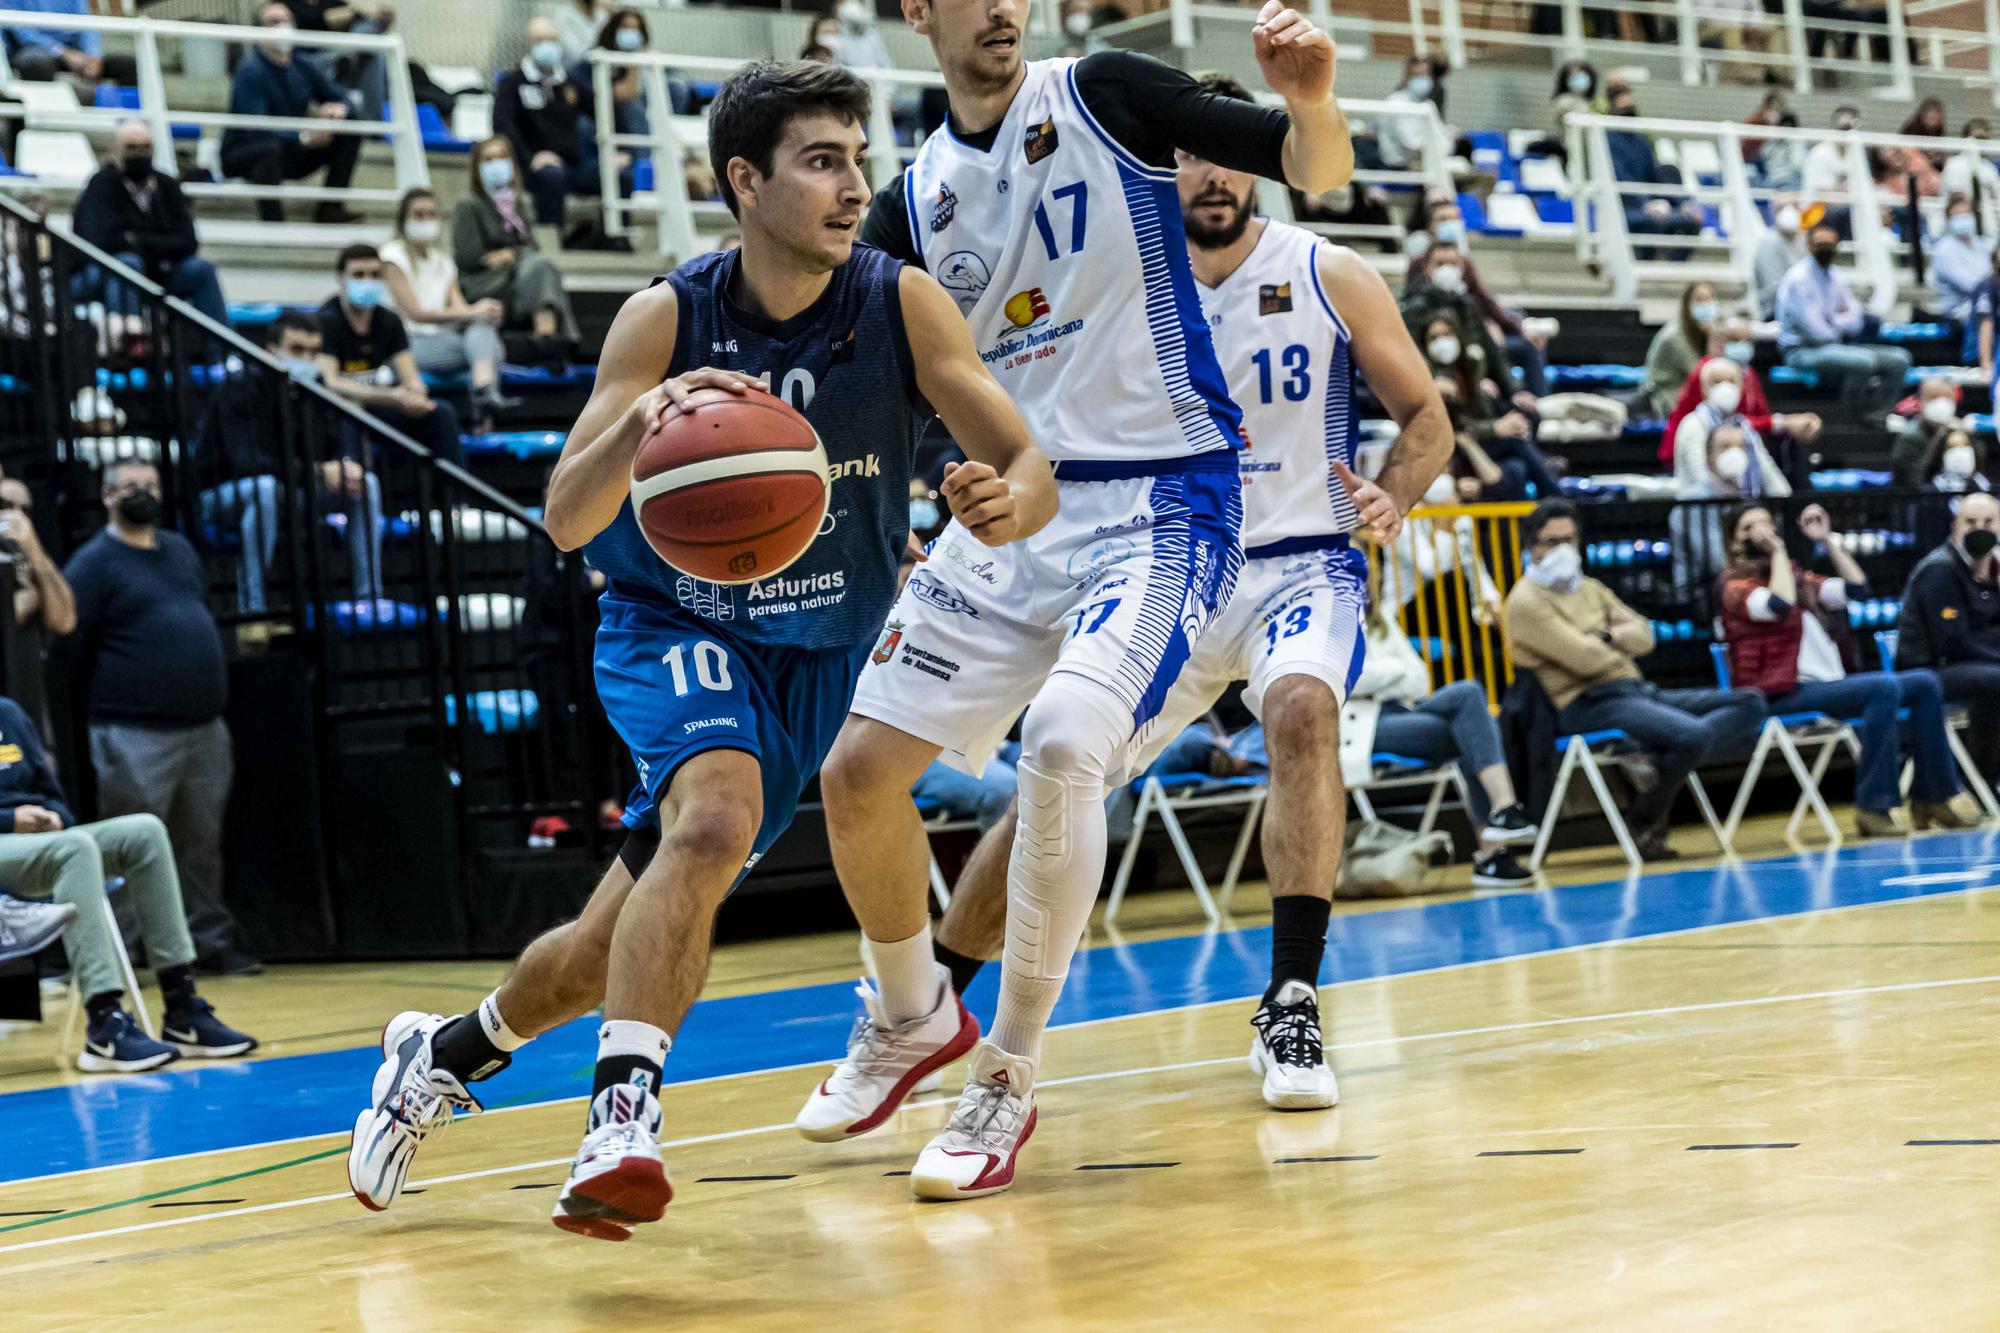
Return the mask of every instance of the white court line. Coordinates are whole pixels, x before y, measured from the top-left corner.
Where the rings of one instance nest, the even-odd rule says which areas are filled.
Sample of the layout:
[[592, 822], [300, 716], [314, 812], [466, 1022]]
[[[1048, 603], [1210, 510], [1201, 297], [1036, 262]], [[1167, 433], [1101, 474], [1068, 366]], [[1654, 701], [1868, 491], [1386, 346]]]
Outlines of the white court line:
[[[2000, 890], [2000, 886], [1981, 885], [1959, 890], [1759, 916], [1589, 942], [1437, 965], [1432, 967], [1327, 981], [1320, 987], [1321, 991], [1433, 975], [1441, 973], [1557, 956], [1575, 952], [1679, 937], [1708, 931], [1756, 925], [1769, 922], [1798, 921], [1836, 913], [1861, 911], [1938, 900], [1960, 892], [1971, 893]], [[339, 1136], [340, 1130], [324, 1133], [235, 1145], [0, 1182], [0, 1190], [55, 1180], [264, 1148], [313, 1142]], [[1242, 1004], [1260, 998], [1262, 992], [1052, 1025], [1051, 1030], [1070, 1030], [1172, 1013], [1194, 1012], [1207, 1008]], [[772, 1073], [828, 1066], [836, 1061], [821, 1059], [685, 1080], [670, 1080], [666, 1085], [667, 1090]], [[494, 1108], [480, 1113], [489, 1116], [589, 1101], [588, 1093]], [[1087, 952], [1113, 951], [1137, 946], [1110, 941], [1092, 946]], [[1223, 933], [1223, 927], [1217, 926], [1191, 935], [1162, 938], [1199, 940], [1205, 935]], [[1494, 899], [1510, 896], [1527, 897], [1554, 891], [1539, 888], [1516, 895], [1494, 895]], [[1807, 869], [1803, 867], [1765, 865], [1758, 869]], [[1554, 889], [1600, 887], [1595, 884], [1558, 886]], [[1990, 857], [1943, 857], [1938, 859], [1986, 860]], [[1875, 864], [1905, 866], [1901, 860]], [[1092, 928], [1103, 934], [1101, 925]]]
[[[2000, 974], [1974, 977], [1925, 981], [1643, 1009], [1330, 1044], [1328, 1050], [1348, 1050], [1640, 1018], [2000, 983]], [[352, 1194], [344, 1191], [220, 1211], [0, 1246], [0, 1255], [192, 1225], [226, 1218], [245, 1216], [352, 1199]], [[1241, 1063], [1244, 1056], [1229, 1056], [1078, 1075], [1042, 1081], [1037, 1087], [1054, 1087]], [[565, 1157], [497, 1167], [410, 1182], [412, 1189], [568, 1165], [572, 1159]], [[793, 1129], [791, 1121], [661, 1142], [662, 1150], [768, 1134]], [[953, 1104], [953, 1097], [908, 1104], [906, 1109], [922, 1109]]]

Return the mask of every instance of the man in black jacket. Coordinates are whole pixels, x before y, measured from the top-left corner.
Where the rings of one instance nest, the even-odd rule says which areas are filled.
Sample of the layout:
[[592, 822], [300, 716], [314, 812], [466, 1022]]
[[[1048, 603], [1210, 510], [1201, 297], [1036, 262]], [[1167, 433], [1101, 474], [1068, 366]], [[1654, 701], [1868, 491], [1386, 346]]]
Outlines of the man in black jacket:
[[[233, 74], [229, 109], [232, 113], [280, 117], [346, 119], [350, 111], [346, 96], [316, 62], [294, 56], [288, 34], [297, 27], [290, 7], [274, 0], [258, 9], [258, 25], [273, 31], [273, 40], [253, 47]], [[352, 180], [361, 143], [359, 134], [231, 128], [225, 130], [220, 147], [223, 174], [270, 186], [304, 178], [325, 166], [325, 186], [344, 190]], [[329, 199], [316, 207], [314, 221], [324, 223], [354, 223], [362, 216]], [[264, 221], [283, 221], [283, 205], [277, 198], [262, 198], [256, 206]]]
[[1946, 701], [1967, 703], [1972, 723], [1965, 737], [1969, 753], [1984, 775], [2000, 774], [2000, 554], [2000, 501], [1983, 492], [1968, 492], [1958, 503], [1950, 537], [1920, 561], [1909, 577], [1898, 620], [1897, 671], [1932, 668], [1942, 680]]
[[568, 79], [563, 63], [562, 47], [552, 22], [538, 17], [528, 24], [530, 51], [517, 68], [501, 76], [496, 90], [493, 121], [495, 132], [511, 140], [527, 178], [525, 184], [534, 201], [537, 223], [561, 228], [565, 220], [567, 195], [598, 193], [598, 180], [585, 170], [579, 120], [587, 112], [579, 87]]
[[[140, 120], [125, 119], [116, 125], [112, 160], [93, 176], [75, 203], [73, 226], [76, 236], [112, 254], [219, 323], [228, 324], [227, 308], [215, 266], [197, 253], [198, 244], [191, 210], [176, 178], [154, 168], [154, 136]], [[87, 277], [94, 279], [102, 291], [107, 276], [94, 270]]]

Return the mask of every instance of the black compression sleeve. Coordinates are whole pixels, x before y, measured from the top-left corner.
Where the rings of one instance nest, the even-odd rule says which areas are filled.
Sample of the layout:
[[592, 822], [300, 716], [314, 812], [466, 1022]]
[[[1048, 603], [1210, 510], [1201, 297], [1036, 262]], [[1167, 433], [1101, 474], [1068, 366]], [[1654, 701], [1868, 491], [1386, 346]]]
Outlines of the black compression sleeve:
[[1284, 180], [1283, 144], [1291, 122], [1285, 112], [1204, 89], [1192, 76], [1153, 57], [1126, 50], [1106, 50], [1082, 58], [1074, 69], [1078, 93], [1091, 115], [1121, 145], [1146, 164], [1172, 169], [1176, 147], [1229, 169], [1250, 172], [1274, 180]]
[[857, 236], [859, 241], [882, 250], [894, 257], [922, 268], [923, 260], [910, 229], [905, 194], [905, 177], [899, 174], [883, 189], [875, 195]]

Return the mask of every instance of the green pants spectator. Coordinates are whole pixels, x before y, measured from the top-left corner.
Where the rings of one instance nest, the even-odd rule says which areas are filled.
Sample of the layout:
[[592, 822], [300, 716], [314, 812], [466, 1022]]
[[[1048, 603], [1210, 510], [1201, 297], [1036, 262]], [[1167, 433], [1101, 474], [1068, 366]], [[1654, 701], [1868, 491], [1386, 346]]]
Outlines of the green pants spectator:
[[164, 824], [151, 814], [134, 814], [49, 832], [0, 834], [0, 882], [16, 897], [53, 900], [75, 906], [79, 913], [63, 937], [81, 995], [88, 997], [124, 991], [109, 918], [103, 907], [106, 881], [122, 876], [126, 882], [122, 892], [135, 911], [148, 962], [154, 970], [190, 964], [196, 955], [187, 927], [172, 850]]

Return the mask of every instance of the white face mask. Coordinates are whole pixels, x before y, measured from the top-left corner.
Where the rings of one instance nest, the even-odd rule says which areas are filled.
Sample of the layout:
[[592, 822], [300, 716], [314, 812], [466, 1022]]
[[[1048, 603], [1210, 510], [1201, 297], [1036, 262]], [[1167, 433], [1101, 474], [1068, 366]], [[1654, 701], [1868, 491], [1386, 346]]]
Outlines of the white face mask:
[[1455, 366], [1461, 354], [1461, 344], [1455, 336], [1445, 335], [1430, 340], [1428, 344], [1428, 352], [1434, 363], [1441, 366]]
[[1464, 273], [1462, 267], [1456, 264], [1439, 265], [1430, 271], [1430, 282], [1442, 291], [1453, 294], [1462, 293], [1465, 289]]
[[873, 10], [862, 0], [845, 0], [836, 7], [836, 15], [847, 27], [860, 28], [869, 23], [873, 16]]
[[1075, 39], [1081, 39], [1087, 35], [1091, 27], [1090, 19], [1087, 13], [1080, 11], [1074, 11], [1063, 18], [1063, 28], [1068, 35]]
[[429, 244], [435, 242], [441, 234], [441, 223], [439, 219], [413, 219], [406, 222], [405, 231], [406, 239], [422, 244]]
[[1789, 236], [1799, 233], [1802, 221], [1800, 210], [1796, 207], [1788, 205], [1778, 210], [1774, 220], [1778, 231]]
[[1740, 486], [1748, 472], [1750, 460], [1747, 450], [1737, 446], [1729, 446], [1716, 455], [1713, 464], [1716, 474], [1731, 486]]
[[1454, 501], [1456, 494], [1455, 484], [1451, 474], [1447, 472], [1434, 479], [1425, 492], [1422, 502], [1432, 506], [1441, 506], [1450, 504]]
[[1943, 451], [1942, 466], [1945, 473], [1956, 478], [1970, 478], [1976, 469], [1976, 453], [1972, 445], [1966, 444], [1952, 445]]
[[1575, 586], [1581, 571], [1581, 553], [1575, 543], [1564, 543], [1551, 549], [1535, 560], [1526, 574], [1529, 578], [1539, 584], [1556, 591], [1567, 591]]
[[1707, 390], [1705, 397], [1707, 404], [1717, 412], [1724, 415], [1730, 415], [1735, 412], [1741, 401], [1741, 389], [1738, 384], [1727, 381], [1719, 381]]
[[1933, 424], [1942, 425], [1954, 420], [1957, 414], [1956, 403], [1950, 398], [1937, 397], [1925, 400], [1922, 409], [1922, 414], [1925, 420]]

